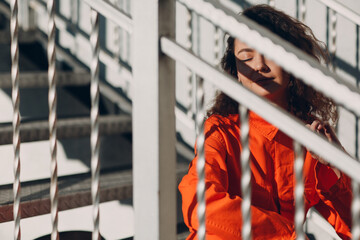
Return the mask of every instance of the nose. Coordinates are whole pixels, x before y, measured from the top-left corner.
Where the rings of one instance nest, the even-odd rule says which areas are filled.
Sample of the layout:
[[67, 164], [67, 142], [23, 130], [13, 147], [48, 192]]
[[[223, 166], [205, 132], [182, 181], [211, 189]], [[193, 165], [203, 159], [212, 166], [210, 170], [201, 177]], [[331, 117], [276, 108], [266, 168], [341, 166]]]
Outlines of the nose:
[[259, 54], [255, 57], [254, 66], [254, 70], [258, 72], [267, 72], [269, 71], [269, 67], [266, 64], [264, 56], [260, 54]]

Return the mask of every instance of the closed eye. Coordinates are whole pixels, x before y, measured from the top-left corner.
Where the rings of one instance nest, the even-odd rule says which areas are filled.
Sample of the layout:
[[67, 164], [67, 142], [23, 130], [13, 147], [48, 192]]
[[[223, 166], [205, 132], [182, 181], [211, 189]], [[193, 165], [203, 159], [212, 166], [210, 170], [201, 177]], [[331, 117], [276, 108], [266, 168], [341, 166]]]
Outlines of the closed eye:
[[246, 62], [252, 60], [254, 58], [250, 57], [252, 58], [240, 59], [239, 60], [239, 61], [244, 62]]

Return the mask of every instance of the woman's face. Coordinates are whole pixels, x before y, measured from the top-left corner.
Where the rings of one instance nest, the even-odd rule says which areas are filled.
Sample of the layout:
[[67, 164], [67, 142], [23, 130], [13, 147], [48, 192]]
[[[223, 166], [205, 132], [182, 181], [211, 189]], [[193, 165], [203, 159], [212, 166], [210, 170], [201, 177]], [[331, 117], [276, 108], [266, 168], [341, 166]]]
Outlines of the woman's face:
[[266, 98], [278, 105], [283, 107], [287, 107], [287, 88], [289, 81], [289, 74], [282, 70], [283, 69], [272, 61], [267, 59], [254, 49], [249, 47], [244, 43], [237, 39], [234, 40], [234, 53], [236, 60], [237, 75], [239, 82], [256, 94]]

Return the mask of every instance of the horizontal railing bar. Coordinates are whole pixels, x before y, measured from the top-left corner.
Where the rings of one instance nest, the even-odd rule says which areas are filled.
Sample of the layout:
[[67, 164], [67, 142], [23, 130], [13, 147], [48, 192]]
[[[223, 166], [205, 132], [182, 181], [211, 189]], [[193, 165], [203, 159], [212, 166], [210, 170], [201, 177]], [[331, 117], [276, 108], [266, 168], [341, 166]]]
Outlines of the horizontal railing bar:
[[351, 9], [348, 8], [341, 3], [337, 1], [331, 0], [318, 0], [331, 9], [335, 11], [339, 14], [356, 24], [360, 26], [360, 15]]
[[[81, 174], [59, 177], [58, 181], [59, 191], [59, 211], [62, 211], [89, 205], [92, 205], [90, 189], [91, 185], [91, 177], [89, 173]], [[31, 217], [50, 213], [50, 205], [49, 190], [50, 184], [49, 179], [43, 179], [22, 183], [21, 201], [22, 218]], [[100, 174], [100, 202], [105, 202], [115, 200], [121, 200], [133, 198], [133, 180], [132, 171], [128, 169], [120, 169], [118, 170], [106, 170]], [[13, 220], [12, 205], [12, 184], [0, 186], [0, 223], [11, 221]], [[178, 184], [187, 171], [188, 167], [188, 163], [178, 163], [176, 169]]]
[[353, 158], [337, 146], [329, 142], [323, 137], [314, 133], [309, 129], [300, 121], [296, 119], [286, 111], [273, 105], [266, 100], [258, 96], [244, 87], [231, 77], [219, 71], [178, 44], [176, 42], [165, 37], [161, 37], [161, 51], [175, 60], [180, 62], [200, 76], [212, 83], [212, 84], [232, 98], [258, 114], [266, 120], [277, 127], [289, 136], [328, 161], [331, 164], [347, 174], [356, 181], [360, 183], [360, 164]]
[[288, 72], [301, 79], [307, 84], [327, 96], [331, 98], [336, 102], [351, 111], [360, 116], [360, 92], [356, 87], [351, 85], [341, 77], [333, 73], [319, 63], [312, 57], [258, 24], [241, 15], [237, 15], [217, 2], [212, 0], [203, 1], [197, 0], [178, 0], [178, 1], [230, 34], [244, 42], [251, 47], [255, 48], [259, 52], [269, 59], [275, 62]]
[[[57, 138], [62, 139], [86, 137], [90, 136], [90, 117], [79, 117], [77, 118], [58, 119], [57, 126]], [[132, 130], [132, 125], [131, 116], [127, 115], [111, 115], [107, 116], [101, 116], [99, 119], [100, 123], [100, 127], [99, 129], [100, 135], [112, 135], [124, 133], [130, 133]], [[44, 121], [37, 121], [31, 122], [21, 123], [20, 128], [20, 136], [21, 142], [27, 142], [47, 140], [49, 139], [49, 126], [48, 121], [42, 120]], [[11, 144], [12, 142], [12, 130], [10, 122], [9, 124], [0, 124], [0, 145]]]
[[[21, 88], [46, 88], [49, 86], [48, 79], [48, 72], [22, 72], [19, 76], [19, 84]], [[88, 73], [66, 72], [63, 72], [59, 71], [61, 72], [57, 72], [55, 77], [57, 82], [57, 86], [75, 86], [86, 85], [90, 83], [90, 74]], [[0, 88], [11, 88], [11, 77], [9, 73], [0, 73]]]
[[116, 8], [106, 1], [102, 0], [103, 1], [95, 0], [82, 0], [85, 2], [92, 8], [98, 12], [106, 18], [110, 19], [112, 21], [129, 33], [132, 33], [133, 29], [133, 21], [131, 17], [124, 13], [120, 10]]
[[[32, 43], [36, 41], [36, 39], [35, 30], [23, 31], [21, 28], [18, 33], [19, 43]], [[10, 44], [11, 40], [10, 31], [6, 30], [2, 30], [1, 32], [0, 30], [0, 44]]]

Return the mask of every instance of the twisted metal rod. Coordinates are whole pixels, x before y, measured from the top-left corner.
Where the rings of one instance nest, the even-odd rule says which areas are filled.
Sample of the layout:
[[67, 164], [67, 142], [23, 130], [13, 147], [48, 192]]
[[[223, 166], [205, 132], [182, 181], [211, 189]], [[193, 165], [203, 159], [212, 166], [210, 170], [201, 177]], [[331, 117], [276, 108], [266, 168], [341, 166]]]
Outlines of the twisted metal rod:
[[214, 43], [214, 64], [216, 67], [219, 63], [221, 59], [221, 48], [220, 44], [221, 40], [221, 28], [220, 28], [217, 26], [215, 26]]
[[360, 186], [358, 182], [352, 181], [353, 199], [351, 208], [352, 216], [352, 230], [351, 228], [352, 235], [352, 239], [360, 239]]
[[331, 14], [330, 20], [331, 26], [330, 30], [331, 34], [330, 33], [331, 39], [330, 49], [331, 61], [331, 67], [332, 71], [336, 72], [336, 54], [337, 46], [336, 48], [337, 33], [336, 29], [337, 23], [337, 12], [332, 9], [330, 9], [330, 16]]
[[[351, 209], [352, 207], [352, 238], [355, 239], [360, 239], [360, 184], [359, 184], [354, 181], [352, 181], [352, 182], [353, 199]], [[359, 161], [359, 127], [359, 116], [355, 115], [355, 158]], [[360, 46], [359, 34], [360, 32], [360, 27], [358, 24], [356, 27], [356, 62], [357, 70], [359, 70], [360, 54], [359, 48]], [[360, 85], [360, 76], [358, 76], [356, 80], [357, 81], [356, 85], [359, 89]]]
[[306, 13], [306, 9], [307, 11], [306, 6], [306, 0], [301, 0], [300, 7], [300, 22], [301, 20], [304, 24], [305, 23]]
[[[116, 61], [120, 61], [119, 60], [122, 55], [122, 49], [123, 49], [121, 45], [122, 44], [123, 36], [124, 35], [123, 31], [120, 26], [117, 25], [114, 31], [115, 37], [114, 41], [116, 49], [115, 50], [114, 56], [116, 60]], [[115, 6], [121, 9], [123, 8], [123, 1], [119, 0], [116, 0], [115, 2]]]
[[[187, 85], [188, 101], [186, 107], [188, 117], [191, 118], [193, 117], [193, 102], [196, 102], [192, 100], [193, 94], [193, 81], [196, 81], [195, 76], [191, 70], [187, 68], [187, 81], [188, 79]], [[186, 17], [187, 25], [185, 33], [186, 31], [186, 37], [185, 48], [186, 48], [191, 51], [193, 50], [193, 39], [192, 22], [193, 18], [192, 17], [192, 13], [193, 12], [188, 9], [187, 10]]]
[[204, 132], [204, 111], [205, 113], [204, 104], [204, 96], [203, 79], [197, 78], [197, 85], [198, 83], [196, 94], [196, 120], [197, 150], [198, 158], [196, 167], [197, 171], [198, 178], [197, 189], [197, 197], [198, 207], [197, 211], [199, 224], [199, 227], [197, 232], [199, 240], [204, 240], [206, 232], [205, 217], [206, 206], [205, 195], [205, 167], [204, 144], [205, 139]]
[[306, 83], [327, 96], [331, 96], [334, 101], [357, 114], [360, 114], [360, 105], [355, 103], [360, 101], [360, 96], [354, 87], [346, 83], [344, 79], [331, 72], [315, 60], [304, 53], [300, 50], [295, 48], [278, 36], [265, 30], [243, 16], [237, 16], [230, 12], [227, 12], [225, 7], [218, 3], [218, 1], [212, 0], [203, 1], [199, 0], [178, 0], [178, 2], [191, 9], [212, 23], [219, 26], [230, 35], [241, 40], [281, 66], [285, 70], [292, 73], [295, 76], [302, 79]]
[[241, 190], [242, 198], [241, 207], [242, 221], [243, 219], [242, 228], [242, 239], [246, 240], [250, 240], [252, 235], [251, 230], [251, 177], [250, 160], [249, 137], [249, 112], [247, 108], [240, 105], [239, 107], [240, 121], [240, 125], [241, 133], [240, 138], [241, 142], [242, 150], [240, 158], [241, 172]]
[[92, 235], [92, 240], [100, 239], [99, 222], [99, 184], [100, 172], [99, 149], [99, 120], [98, 122], [99, 114], [99, 49], [99, 18], [98, 13], [95, 9], [91, 9], [91, 17], [92, 29], [90, 39], [92, 50], [91, 75], [91, 85], [90, 89], [91, 95], [91, 149], [91, 174], [92, 178], [91, 191], [93, 206], [93, 221], [94, 229]]
[[293, 144], [294, 146], [294, 160], [295, 186], [295, 222], [295, 229], [297, 236], [296, 240], [305, 240], [305, 235], [303, 230], [304, 214], [304, 200], [303, 196], [304, 192], [303, 175], [303, 168], [304, 158], [302, 146], [296, 141], [295, 140]]
[[14, 177], [13, 189], [14, 199], [13, 211], [14, 221], [14, 239], [16, 240], [21, 239], [20, 218], [21, 218], [20, 195], [21, 190], [20, 173], [20, 108], [19, 77], [19, 60], [18, 37], [18, 0], [12, 0], [10, 4], [11, 14], [10, 22], [11, 42], [11, 70], [12, 92], [13, 116], [12, 127], [13, 125], [13, 137], [14, 159], [14, 167], [13, 165]]
[[268, 0], [268, 4], [272, 7], [275, 7], [275, 0]]
[[[359, 160], [360, 159], [359, 152], [360, 148], [359, 139], [359, 126], [360, 116], [356, 115], [355, 118], [355, 158]], [[360, 70], [360, 31], [360, 27], [358, 24], [356, 27], [356, 68], [359, 73]], [[358, 74], [356, 81], [356, 85], [359, 90], [360, 87], [360, 77]]]
[[50, 144], [51, 162], [50, 166], [51, 176], [50, 191], [51, 213], [52, 227], [51, 240], [59, 240], [58, 225], [58, 199], [57, 168], [58, 170], [57, 163], [57, 116], [56, 112], [57, 106], [56, 78], [55, 79], [56, 68], [55, 63], [56, 59], [55, 48], [55, 33], [56, 29], [55, 22], [55, 4], [54, 0], [48, 0], [47, 4], [48, 22], [48, 44], [47, 48], [48, 62], [48, 76], [49, 90], [48, 94], [49, 112], [49, 138]]

